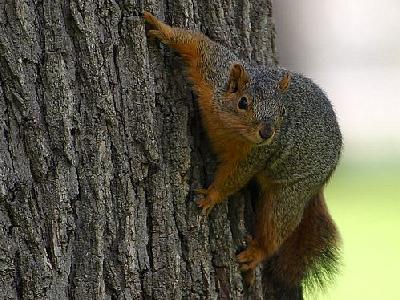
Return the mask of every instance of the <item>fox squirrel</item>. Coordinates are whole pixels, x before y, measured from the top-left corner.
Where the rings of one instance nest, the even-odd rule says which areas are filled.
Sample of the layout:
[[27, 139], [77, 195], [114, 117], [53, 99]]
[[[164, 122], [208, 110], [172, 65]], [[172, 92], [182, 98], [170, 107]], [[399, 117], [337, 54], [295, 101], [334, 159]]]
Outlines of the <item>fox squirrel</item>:
[[260, 187], [260, 198], [257, 205], [257, 218], [254, 238], [249, 238], [247, 248], [236, 256], [242, 272], [247, 272], [251, 282], [256, 266], [265, 261], [264, 271], [270, 274], [276, 282], [289, 289], [310, 282], [322, 286], [325, 280], [335, 273], [338, 260], [340, 240], [338, 232], [325, 204], [323, 190], [338, 162], [342, 146], [342, 138], [333, 108], [322, 90], [309, 79], [279, 67], [256, 66], [241, 60], [225, 47], [211, 40], [203, 34], [172, 27], [162, 22], [148, 12], [144, 12], [144, 17], [148, 24], [147, 32], [150, 37], [155, 37], [179, 53], [187, 63], [188, 74], [197, 92], [202, 121], [220, 163], [217, 169], [213, 183], [206, 189], [196, 190], [203, 197], [196, 203], [207, 215], [213, 207], [241, 189], [252, 179], [256, 179]]

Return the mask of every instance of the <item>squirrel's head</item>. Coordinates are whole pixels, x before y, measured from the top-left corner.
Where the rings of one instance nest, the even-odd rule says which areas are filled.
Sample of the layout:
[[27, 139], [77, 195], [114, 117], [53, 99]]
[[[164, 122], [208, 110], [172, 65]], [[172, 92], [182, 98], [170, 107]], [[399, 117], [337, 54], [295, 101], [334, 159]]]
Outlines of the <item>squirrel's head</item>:
[[226, 90], [223, 99], [222, 106], [219, 111], [221, 119], [225, 126], [252, 143], [259, 145], [263, 145], [271, 143], [281, 123], [285, 111], [282, 102], [282, 96], [286, 93], [289, 88], [291, 77], [289, 73], [283, 74], [276, 80], [276, 76], [271, 76], [265, 68], [259, 69], [252, 69], [249, 76], [243, 65], [237, 63], [232, 65]]

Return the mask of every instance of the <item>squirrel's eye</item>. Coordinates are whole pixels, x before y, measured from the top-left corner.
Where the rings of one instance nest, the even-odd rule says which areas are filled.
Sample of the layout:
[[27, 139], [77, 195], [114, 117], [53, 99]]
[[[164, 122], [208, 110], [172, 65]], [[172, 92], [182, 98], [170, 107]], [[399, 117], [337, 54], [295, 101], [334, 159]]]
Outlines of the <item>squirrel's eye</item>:
[[241, 97], [238, 103], [238, 108], [244, 110], [246, 110], [248, 107], [248, 101], [246, 97]]

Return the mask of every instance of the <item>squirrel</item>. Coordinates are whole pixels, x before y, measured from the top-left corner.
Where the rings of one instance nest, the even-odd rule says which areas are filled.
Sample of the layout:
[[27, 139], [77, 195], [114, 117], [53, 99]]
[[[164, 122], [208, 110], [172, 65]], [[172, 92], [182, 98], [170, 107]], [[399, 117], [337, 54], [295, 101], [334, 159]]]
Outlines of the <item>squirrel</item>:
[[254, 279], [254, 270], [260, 264], [265, 262], [263, 272], [283, 288], [289, 290], [299, 286], [325, 287], [325, 281], [329, 281], [337, 271], [340, 254], [340, 235], [327, 209], [323, 191], [325, 186], [338, 164], [342, 147], [342, 137], [335, 113], [329, 100], [322, 90], [308, 78], [277, 66], [254, 65], [239, 58], [225, 47], [202, 34], [167, 25], [148, 12], [144, 12], [147, 34], [173, 49], [182, 56], [187, 66], [187, 72], [196, 92], [203, 125], [219, 161], [214, 180], [207, 189], [199, 189], [195, 191], [203, 197], [196, 203], [207, 216], [213, 207], [246, 186], [251, 179], [256, 179], [260, 189], [260, 195], [256, 205], [256, 224], [253, 236], [248, 238], [247, 248], [236, 256], [241, 270], [245, 273], [250, 284]]

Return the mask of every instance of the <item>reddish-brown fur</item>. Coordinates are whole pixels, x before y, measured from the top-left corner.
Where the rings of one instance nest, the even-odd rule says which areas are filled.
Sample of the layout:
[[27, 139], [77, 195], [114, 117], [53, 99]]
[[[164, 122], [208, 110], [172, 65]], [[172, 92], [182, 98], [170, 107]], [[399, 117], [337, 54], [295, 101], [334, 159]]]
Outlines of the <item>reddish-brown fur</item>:
[[[238, 139], [238, 134], [234, 135], [230, 131], [226, 129], [226, 124], [222, 124], [220, 118], [216, 113], [213, 98], [213, 89], [206, 81], [200, 71], [199, 65], [201, 56], [199, 52], [199, 44], [205, 37], [199, 34], [187, 33], [186, 31], [171, 27], [157, 20], [154, 16], [146, 12], [144, 14], [145, 19], [159, 30], [149, 30], [149, 34], [157, 37], [179, 53], [186, 60], [188, 74], [193, 83], [198, 96], [198, 100], [202, 116], [203, 123], [208, 133], [214, 149], [220, 160], [225, 161], [234, 161], [246, 156], [249, 151], [251, 146], [250, 142], [242, 139]], [[240, 78], [239, 85], [245, 85], [247, 75], [242, 73], [245, 71], [240, 69], [235, 69], [233, 73]]]
[[[225, 128], [239, 125], [248, 130], [248, 126], [241, 124], [241, 119], [231, 120], [233, 126], [227, 126], [226, 122], [222, 123], [221, 115], [217, 115], [213, 99], [213, 91], [212, 87], [204, 78], [198, 66], [201, 65], [201, 56], [199, 52], [199, 45], [205, 37], [199, 34], [188, 33], [186, 31], [171, 27], [159, 21], [151, 14], [145, 12], [144, 17], [155, 29], [148, 31], [150, 35], [156, 36], [170, 47], [179, 52], [186, 62], [188, 75], [194, 84], [194, 87], [198, 96], [198, 101], [202, 117], [203, 124], [208, 134], [214, 150], [221, 162], [225, 163], [217, 171], [215, 175], [213, 186], [217, 186], [226, 178], [233, 174], [234, 171], [231, 166], [247, 155], [251, 147], [251, 143], [242, 138], [238, 140], [238, 135]], [[208, 190], [199, 190], [200, 193], [208, 196], [198, 201], [198, 205], [204, 209], [212, 208], [217, 203], [226, 198], [224, 192], [212, 190], [211, 186]], [[237, 68], [232, 71], [232, 76], [239, 77], [238, 84], [238, 88], [243, 87], [246, 83], [246, 75], [243, 69]]]
[[290, 286], [297, 286], [305, 276], [304, 271], [309, 270], [312, 265], [318, 263], [314, 258], [322, 257], [327, 250], [337, 247], [339, 242], [339, 237], [335, 226], [329, 213], [321, 190], [319, 194], [310, 202], [304, 212], [302, 220], [295, 230], [281, 246], [278, 253], [274, 256], [269, 265], [275, 277]]
[[[337, 240], [336, 228], [326, 208], [322, 190], [309, 204], [306, 208], [300, 223], [285, 241], [278, 233], [272, 214], [277, 201], [274, 201], [281, 183], [274, 182], [267, 177], [259, 174], [256, 178], [261, 188], [261, 197], [257, 211], [257, 222], [254, 239], [249, 239], [247, 249], [241, 252], [237, 257], [242, 269], [252, 274], [257, 265], [266, 259], [270, 259], [269, 266], [277, 278], [286, 284], [292, 287], [300, 283], [304, 276], [304, 271], [309, 269], [310, 265], [318, 262], [312, 261], [316, 257], [322, 257], [326, 251], [332, 247], [332, 242]], [[199, 43], [204, 42], [205, 36], [170, 27], [159, 21], [149, 13], [145, 12], [144, 17], [156, 29], [148, 31], [150, 35], [155, 36], [180, 53], [187, 63], [188, 74], [194, 84], [197, 95], [203, 123], [216, 153], [221, 163], [215, 175], [214, 181], [207, 190], [203, 189], [198, 190], [206, 197], [197, 202], [199, 206], [208, 211], [217, 203], [229, 196], [229, 191], [215, 187], [222, 187], [225, 179], [235, 177], [236, 167], [241, 159], [247, 156], [251, 149], [252, 143], [244, 137], [228, 129], [233, 128], [248, 131], [248, 137], [254, 131], [258, 132], [252, 121], [251, 115], [227, 116], [221, 111], [217, 111], [213, 97], [213, 88], [205, 79], [200, 68], [202, 64]], [[242, 96], [249, 79], [244, 68], [236, 64], [232, 67], [225, 101], [233, 101], [238, 99]], [[290, 73], [280, 81], [278, 86], [281, 91], [286, 91], [290, 83]], [[253, 276], [248, 276], [251, 282]]]
[[[198, 96], [198, 101], [202, 117], [203, 124], [208, 134], [214, 149], [219, 159], [223, 162], [216, 172], [213, 185], [218, 186], [219, 182], [230, 176], [235, 171], [231, 166], [247, 155], [251, 148], [251, 143], [241, 138], [227, 129], [227, 123], [232, 123], [231, 126], [246, 126], [241, 124], [241, 120], [229, 119], [221, 121], [221, 114], [217, 115], [213, 99], [213, 90], [211, 85], [207, 83], [200, 71], [199, 65], [201, 56], [199, 52], [199, 44], [204, 37], [200, 35], [189, 35], [184, 31], [176, 29], [158, 21], [153, 15], [145, 12], [144, 17], [157, 30], [150, 30], [149, 34], [155, 36], [174, 49], [184, 58], [187, 64], [187, 71], [189, 76], [193, 83]], [[276, 240], [273, 229], [274, 227], [268, 213], [257, 216], [260, 218], [258, 224], [263, 224], [264, 228], [258, 228], [255, 239], [251, 241], [249, 247], [238, 257], [239, 261], [251, 261], [247, 269], [254, 269], [265, 257], [270, 255], [276, 250], [277, 246]], [[243, 68], [239, 65], [234, 65], [232, 68], [226, 97], [228, 101], [238, 97], [237, 93], [244, 89], [248, 81], [248, 77]], [[225, 195], [214, 194], [210, 196], [209, 191], [203, 189], [198, 192], [209, 196], [197, 202], [199, 206], [205, 208], [211, 207], [225, 197]], [[268, 212], [268, 205], [271, 205], [272, 201], [263, 201], [264, 204], [263, 211]], [[267, 187], [266, 182], [261, 185]]]
[[[212, 88], [204, 79], [199, 71], [198, 64], [198, 56], [194, 55], [190, 55], [191, 58], [187, 60], [188, 66], [188, 72], [191, 79], [194, 84], [198, 97], [199, 106], [201, 111], [203, 124], [213, 145], [213, 148], [221, 161], [236, 161], [246, 156], [250, 149], [251, 145], [249, 142], [242, 139], [238, 139], [238, 136], [226, 129], [225, 129], [227, 125], [222, 123], [220, 117], [216, 112], [213, 99], [213, 92]], [[186, 46], [183, 50], [182, 47], [176, 48], [180, 51], [192, 51], [191, 53], [198, 51], [197, 45], [193, 45], [190, 49]], [[224, 170], [224, 172], [228, 172], [231, 170]], [[216, 181], [219, 175], [216, 174]], [[182, 56], [186, 58], [188, 56], [184, 55]]]
[[257, 180], [261, 188], [260, 193], [261, 196], [257, 204], [257, 220], [254, 238], [250, 240], [246, 249], [238, 255], [238, 260], [242, 265], [242, 270], [247, 271], [251, 271], [260, 263], [275, 253], [279, 246], [279, 237], [275, 229], [276, 227], [273, 221], [271, 213], [273, 210], [272, 208], [274, 204], [274, 194], [276, 186], [270, 179], [263, 175], [259, 174]]

